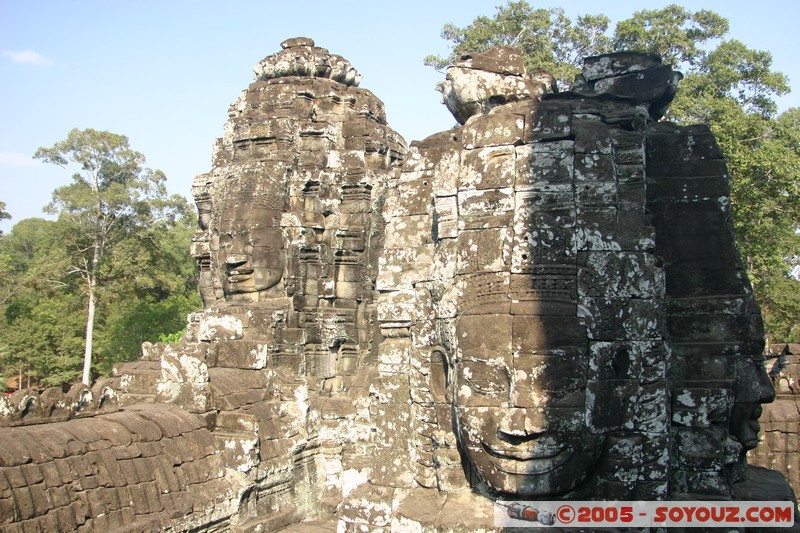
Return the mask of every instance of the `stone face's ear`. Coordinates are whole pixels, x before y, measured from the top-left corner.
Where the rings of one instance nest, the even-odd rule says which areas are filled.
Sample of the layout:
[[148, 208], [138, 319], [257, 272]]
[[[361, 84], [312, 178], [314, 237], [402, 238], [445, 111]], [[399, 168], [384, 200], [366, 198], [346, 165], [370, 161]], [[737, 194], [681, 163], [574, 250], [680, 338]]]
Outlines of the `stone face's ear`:
[[429, 358], [430, 364], [430, 386], [431, 394], [436, 403], [449, 403], [450, 399], [449, 388], [450, 388], [449, 367], [450, 367], [447, 355], [446, 349], [441, 346], [435, 346], [430, 348], [430, 354]]

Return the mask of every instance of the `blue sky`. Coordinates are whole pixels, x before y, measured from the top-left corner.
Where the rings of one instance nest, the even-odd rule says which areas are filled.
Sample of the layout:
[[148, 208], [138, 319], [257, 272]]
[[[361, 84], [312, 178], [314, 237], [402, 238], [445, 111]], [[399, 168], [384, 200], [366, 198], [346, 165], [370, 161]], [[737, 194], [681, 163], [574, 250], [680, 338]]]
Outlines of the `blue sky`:
[[[252, 80], [252, 65], [280, 49], [279, 43], [289, 37], [308, 36], [319, 45], [350, 60], [363, 76], [361, 87], [369, 89], [385, 102], [389, 124], [410, 142], [450, 127], [454, 122], [432, 87], [443, 76], [421, 63], [426, 54], [447, 54], [447, 44], [439, 35], [444, 22], [464, 26], [480, 15], [492, 15], [503, 0], [463, 0], [383, 2], [266, 1], [140, 0], [136, 2], [83, 0], [0, 0], [0, 198], [14, 218], [0, 223], [0, 230], [7, 231], [22, 218], [40, 216], [55, 187], [68, 183], [72, 172], [30, 159], [37, 148], [62, 140], [71, 128], [92, 128], [127, 135], [133, 148], [146, 154], [148, 166], [165, 171], [169, 191], [190, 197], [191, 178], [210, 169], [212, 140], [221, 136], [229, 105]], [[772, 51], [775, 67], [788, 75], [796, 92], [780, 100], [781, 109], [800, 105], [800, 66], [796, 58], [800, 42], [795, 26], [800, 17], [800, 1], [712, 1], [681, 3], [691, 10], [709, 8], [730, 19], [731, 35], [753, 48]], [[568, 15], [604, 13], [614, 21], [628, 18], [634, 10], [660, 8], [672, 2], [660, 1], [561, 1]], [[537, 7], [551, 7], [557, 3], [530, 2]]]

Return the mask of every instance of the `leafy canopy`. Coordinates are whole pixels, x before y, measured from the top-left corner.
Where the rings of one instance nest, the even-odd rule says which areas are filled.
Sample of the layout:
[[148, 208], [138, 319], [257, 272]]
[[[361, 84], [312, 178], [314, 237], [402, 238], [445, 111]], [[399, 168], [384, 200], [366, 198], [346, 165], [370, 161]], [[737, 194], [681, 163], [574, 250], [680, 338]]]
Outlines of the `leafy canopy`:
[[183, 330], [186, 312], [199, 306], [193, 260], [187, 251], [195, 221], [185, 198], [167, 195], [163, 172], [146, 168], [144, 155], [131, 149], [127, 137], [103, 131], [74, 129], [61, 141], [50, 147], [37, 149], [34, 158], [74, 170], [71, 183], [57, 188], [46, 210], [59, 216], [56, 222], [30, 218], [19, 222], [8, 235], [0, 236], [0, 309], [4, 320], [0, 320], [0, 335], [4, 342], [0, 371], [6, 377], [23, 374], [39, 385], [57, 385], [81, 378], [88, 383], [92, 370], [108, 372], [113, 363], [140, 357], [140, 343]]
[[664, 62], [677, 66], [683, 63], [694, 65], [705, 56], [704, 45], [727, 34], [729, 27], [728, 20], [711, 11], [701, 10], [693, 13], [680, 6], [673, 4], [659, 10], [642, 10], [635, 13], [632, 17], [617, 24], [613, 39], [613, 50], [624, 50], [648, 52], [660, 55]]

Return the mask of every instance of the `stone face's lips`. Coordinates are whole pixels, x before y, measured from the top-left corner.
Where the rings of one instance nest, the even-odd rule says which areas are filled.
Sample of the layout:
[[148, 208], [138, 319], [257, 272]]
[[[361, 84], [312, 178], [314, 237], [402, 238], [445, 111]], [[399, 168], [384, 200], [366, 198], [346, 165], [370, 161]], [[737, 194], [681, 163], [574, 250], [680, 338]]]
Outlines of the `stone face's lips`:
[[748, 437], [750, 438], [743, 438], [743, 442], [740, 443], [745, 449], [754, 448], [758, 445], [758, 436], [760, 429], [759, 419], [764, 409], [759, 405], [754, 409], [750, 419], [746, 420], [746, 424], [752, 433]]
[[238, 283], [249, 280], [252, 276], [254, 271], [253, 268], [242, 268], [234, 270], [228, 271], [227, 276], [227, 280], [232, 283]]
[[573, 456], [573, 452], [570, 448], [540, 447], [532, 446], [510, 450], [493, 447], [485, 443], [481, 443], [492, 463], [501, 471], [513, 474], [541, 474], [551, 471], [567, 462]]

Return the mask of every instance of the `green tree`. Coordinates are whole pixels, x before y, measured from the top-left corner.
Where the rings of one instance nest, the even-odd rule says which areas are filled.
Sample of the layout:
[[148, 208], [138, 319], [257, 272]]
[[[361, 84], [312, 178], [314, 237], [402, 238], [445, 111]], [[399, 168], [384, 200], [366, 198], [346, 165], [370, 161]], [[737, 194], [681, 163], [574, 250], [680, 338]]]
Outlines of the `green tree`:
[[615, 28], [613, 40], [614, 49], [650, 52], [660, 55], [665, 62], [676, 66], [685, 63], [693, 65], [705, 56], [704, 47], [711, 41], [723, 37], [728, 31], [729, 25], [726, 19], [711, 11], [701, 10], [694, 13], [674, 4], [658, 10], [642, 10], [634, 13], [632, 17], [618, 23]]
[[[84, 282], [79, 276], [69, 274], [73, 257], [69, 248], [74, 228], [60, 220], [26, 219], [16, 224], [8, 234], [0, 237], [0, 280], [5, 280], [0, 305], [0, 373], [5, 379], [14, 378], [37, 387], [56, 386], [80, 380], [83, 357], [86, 312]], [[107, 375], [114, 363], [136, 359], [141, 355], [141, 342], [174, 337], [185, 328], [185, 315], [201, 306], [196, 284], [194, 261], [187, 250], [195, 224], [194, 216], [184, 216], [173, 222], [164, 220], [120, 239], [106, 256], [101, 271], [97, 296], [104, 312], [97, 316], [93, 369]]]
[[68, 273], [79, 275], [83, 281], [87, 305], [82, 381], [90, 384], [94, 333], [98, 295], [107, 261], [113, 249], [120, 241], [163, 220], [174, 220], [185, 208], [185, 199], [168, 198], [164, 184], [165, 177], [162, 172], [144, 167], [145, 159], [141, 153], [130, 149], [127, 137], [103, 131], [73, 129], [65, 139], [48, 148], [39, 148], [33, 157], [65, 168], [71, 164], [76, 164], [79, 170], [72, 175], [72, 183], [54, 190], [52, 202], [46, 208], [50, 213], [58, 214], [60, 222], [71, 230], [65, 233], [71, 259]]
[[581, 16], [574, 25], [559, 9], [534, 9], [525, 1], [510, 1], [498, 8], [494, 18], [478, 17], [466, 28], [444, 25], [442, 37], [452, 43], [453, 53], [447, 58], [428, 56], [426, 64], [441, 68], [466, 52], [480, 51], [497, 44], [514, 45], [522, 48], [528, 69], [549, 68], [562, 84], [568, 85], [579, 70], [578, 59], [582, 56], [616, 50], [630, 50], [655, 53], [684, 73], [685, 77], [665, 118], [681, 124], [705, 123], [709, 124], [726, 156], [731, 184], [734, 222], [740, 252], [762, 308], [768, 333], [772, 340], [794, 340], [800, 331], [800, 284], [786, 275], [800, 255], [800, 141], [800, 109], [791, 109], [778, 115], [775, 97], [789, 92], [788, 80], [782, 73], [772, 70], [772, 58], [769, 52], [750, 49], [738, 40], [728, 38], [728, 20], [709, 10], [690, 11], [674, 4], [657, 10], [641, 10], [617, 24], [610, 38], [608, 19], [602, 15]]
[[103, 292], [104, 300], [108, 302], [107, 318], [97, 344], [98, 366], [106, 374], [114, 363], [138, 358], [141, 353], [141, 344], [145, 341], [155, 341], [185, 329], [187, 313], [202, 307], [196, 283], [196, 265], [189, 253], [189, 242], [196, 228], [196, 217], [186, 216], [173, 223], [161, 222], [120, 244], [108, 264], [108, 282]]
[[4, 377], [18, 376], [20, 384], [26, 376], [28, 383], [47, 386], [72, 381], [80, 376], [80, 352], [83, 342], [81, 327], [83, 313], [78, 280], [63, 275], [69, 263], [63, 245], [63, 228], [58, 222], [39, 219], [25, 219], [16, 224], [9, 234], [0, 237], [0, 279], [4, 280], [2, 307], [3, 319], [0, 323], [0, 333], [5, 349], [1, 363], [0, 371]]

